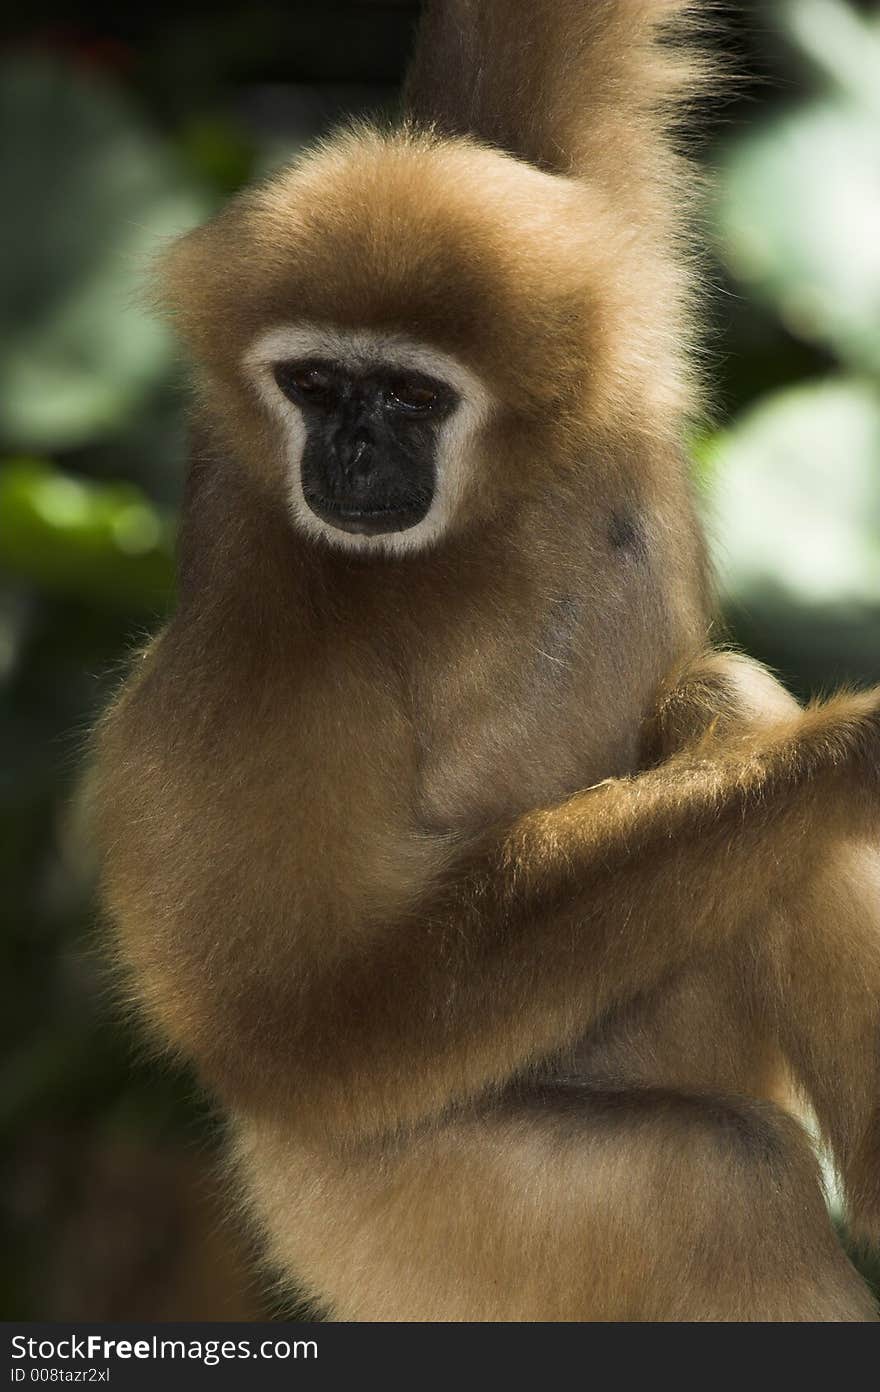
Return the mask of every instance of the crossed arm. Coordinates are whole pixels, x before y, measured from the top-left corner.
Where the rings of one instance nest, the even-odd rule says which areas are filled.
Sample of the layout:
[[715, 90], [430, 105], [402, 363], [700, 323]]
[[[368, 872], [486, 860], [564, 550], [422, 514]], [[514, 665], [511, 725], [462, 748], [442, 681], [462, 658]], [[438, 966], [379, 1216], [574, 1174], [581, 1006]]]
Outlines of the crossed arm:
[[683, 673], [662, 704], [654, 734], [662, 760], [644, 773], [599, 785], [552, 809], [532, 813], [470, 846], [404, 922], [366, 924], [358, 948], [313, 971], [293, 956], [271, 976], [250, 968], [247, 953], [223, 991], [222, 1026], [198, 1053], [203, 1072], [234, 1107], [283, 1113], [306, 1135], [338, 1146], [401, 1130], [506, 1083], [586, 1034], [605, 1013], [653, 987], [696, 955], [709, 954], [782, 900], [796, 895], [802, 872], [835, 846], [874, 834], [880, 778], [880, 695], [845, 696], [803, 712], [784, 703], [764, 721], [756, 720], [736, 678], [737, 659], [713, 655]]

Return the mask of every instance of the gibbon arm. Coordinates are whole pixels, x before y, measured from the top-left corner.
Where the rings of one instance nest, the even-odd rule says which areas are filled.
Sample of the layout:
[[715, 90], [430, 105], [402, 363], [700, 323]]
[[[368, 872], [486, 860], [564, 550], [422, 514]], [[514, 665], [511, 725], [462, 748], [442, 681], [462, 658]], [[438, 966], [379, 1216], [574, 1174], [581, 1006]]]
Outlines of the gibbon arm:
[[[849, 837], [867, 836], [876, 821], [880, 743], [880, 694], [841, 697], [744, 734], [730, 718], [738, 698], [736, 686], [718, 679], [718, 657], [709, 660], [710, 678], [693, 669], [688, 675], [697, 726], [713, 690], [730, 735], [693, 744], [644, 774], [606, 782], [550, 810], [531, 813], [472, 848], [408, 921], [367, 927], [356, 949], [311, 975], [292, 957], [271, 976], [249, 968], [246, 952], [234, 981], [211, 983], [224, 997], [216, 1015], [224, 1029], [185, 1043], [226, 1101], [249, 1112], [283, 1113], [306, 1137], [332, 1144], [354, 1143], [416, 1124], [512, 1080], [584, 1036], [602, 1018], [696, 956], [709, 953], [795, 892], [804, 868]], [[675, 700], [679, 717], [689, 698], [684, 687]]]

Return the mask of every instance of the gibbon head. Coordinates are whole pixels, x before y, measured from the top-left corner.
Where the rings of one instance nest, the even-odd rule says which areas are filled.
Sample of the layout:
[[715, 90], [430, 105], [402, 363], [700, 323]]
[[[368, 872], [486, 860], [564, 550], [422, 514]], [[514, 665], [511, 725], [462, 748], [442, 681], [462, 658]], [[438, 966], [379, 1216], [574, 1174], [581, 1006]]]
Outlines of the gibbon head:
[[398, 553], [423, 549], [463, 527], [497, 524], [551, 486], [561, 495], [577, 488], [608, 435], [667, 422], [682, 409], [681, 371], [661, 330], [657, 299], [676, 294], [659, 257], [653, 281], [651, 250], [585, 182], [546, 172], [473, 142], [405, 131], [390, 135], [357, 129], [336, 138], [263, 186], [241, 195], [208, 225], [182, 238], [163, 259], [161, 292], [196, 363], [202, 421], [253, 480], [287, 508], [295, 528], [313, 542], [364, 552]]

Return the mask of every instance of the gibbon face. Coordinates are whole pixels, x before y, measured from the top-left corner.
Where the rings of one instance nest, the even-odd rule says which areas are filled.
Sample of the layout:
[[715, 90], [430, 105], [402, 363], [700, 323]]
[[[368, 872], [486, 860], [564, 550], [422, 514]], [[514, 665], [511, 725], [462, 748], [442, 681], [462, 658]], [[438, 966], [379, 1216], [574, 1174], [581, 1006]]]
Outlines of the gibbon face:
[[[242, 195], [207, 226], [181, 239], [164, 259], [161, 298], [172, 311], [197, 366], [201, 417], [240, 466], [285, 506], [295, 529], [310, 542], [361, 552], [401, 553], [429, 547], [462, 525], [488, 525], [548, 484], [558, 496], [589, 469], [590, 452], [600, 435], [645, 417], [656, 430], [656, 396], [681, 375], [662, 361], [665, 345], [651, 340], [657, 300], [644, 311], [644, 255], [631, 228], [620, 227], [598, 191], [467, 141], [358, 130], [339, 136], [265, 185]], [[632, 282], [627, 272], [628, 247], [634, 256]]]
[[413, 550], [441, 536], [454, 517], [464, 494], [468, 460], [474, 451], [477, 432], [489, 415], [489, 398], [478, 377], [449, 355], [386, 333], [296, 325], [268, 330], [245, 356], [244, 363], [268, 409], [281, 428], [290, 506], [295, 523], [306, 534], [351, 549]]
[[299, 484], [296, 492], [317, 520], [346, 533], [367, 537], [395, 534], [417, 527], [429, 515], [437, 489], [438, 429], [457, 408], [460, 400], [452, 387], [438, 377], [422, 373], [406, 362], [397, 367], [385, 360], [356, 364], [343, 355], [282, 358], [272, 365], [273, 380], [286, 399], [297, 407], [302, 420], [303, 440], [298, 462]]

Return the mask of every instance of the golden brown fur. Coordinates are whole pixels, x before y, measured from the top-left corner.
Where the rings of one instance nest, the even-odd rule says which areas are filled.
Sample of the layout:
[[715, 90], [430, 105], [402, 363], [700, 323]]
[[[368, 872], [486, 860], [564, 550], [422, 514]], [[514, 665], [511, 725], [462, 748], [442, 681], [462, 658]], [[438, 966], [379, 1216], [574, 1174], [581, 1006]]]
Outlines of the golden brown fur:
[[[683, 21], [691, 6], [642, 0], [453, 3], [429, 7], [409, 89], [410, 123], [396, 133], [345, 132], [180, 242], [166, 260], [163, 290], [199, 372], [193, 462], [183, 518], [179, 609], [139, 662], [99, 731], [94, 791], [107, 906], [139, 998], [164, 1041], [192, 1060], [231, 1115], [245, 1183], [276, 1259], [339, 1319], [872, 1319], [873, 1303], [833, 1237], [805, 1132], [775, 1104], [786, 1068], [807, 1092], [841, 1171], [855, 1228], [869, 1238], [880, 1231], [877, 1085], [880, 961], [876, 836], [880, 697], [843, 696], [803, 713], [757, 665], [706, 649], [712, 603], [679, 440], [694, 397], [687, 361], [688, 277], [676, 212], [687, 175], [669, 143], [669, 102], [690, 92], [700, 65], [660, 42], [659, 22]], [[283, 440], [242, 365], [254, 340], [280, 323], [406, 336], [452, 356], [486, 385], [493, 411], [472, 442], [465, 499], [440, 542], [411, 554], [356, 554], [305, 538], [290, 521]]]

